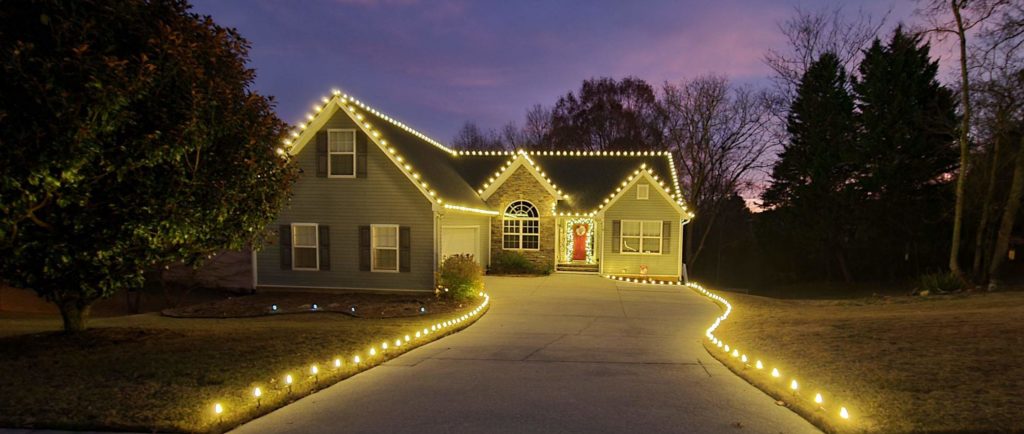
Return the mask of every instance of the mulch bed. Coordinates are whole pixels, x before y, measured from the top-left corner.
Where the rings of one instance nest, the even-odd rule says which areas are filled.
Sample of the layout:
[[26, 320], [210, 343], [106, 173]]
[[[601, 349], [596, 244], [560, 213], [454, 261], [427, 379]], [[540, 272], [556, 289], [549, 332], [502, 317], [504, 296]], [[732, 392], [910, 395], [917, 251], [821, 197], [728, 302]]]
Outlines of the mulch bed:
[[236, 318], [264, 316], [268, 315], [329, 313], [342, 314], [360, 318], [394, 318], [453, 312], [467, 306], [468, 302], [436, 297], [432, 294], [416, 295], [407, 295], [352, 293], [329, 294], [325, 293], [260, 293], [249, 295], [243, 295], [217, 301], [163, 310], [162, 315], [179, 318]]

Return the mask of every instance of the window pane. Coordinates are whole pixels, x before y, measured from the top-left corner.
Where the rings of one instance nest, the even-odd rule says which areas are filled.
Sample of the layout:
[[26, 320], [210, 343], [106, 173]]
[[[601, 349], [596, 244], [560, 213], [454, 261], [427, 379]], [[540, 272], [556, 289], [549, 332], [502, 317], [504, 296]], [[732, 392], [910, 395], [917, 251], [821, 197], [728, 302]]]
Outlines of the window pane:
[[517, 220], [504, 220], [503, 223], [504, 232], [508, 234], [518, 234], [520, 226], [521, 226], [522, 222]]
[[662, 228], [662, 221], [644, 221], [643, 224], [643, 236], [649, 236], [660, 237]]
[[523, 221], [522, 224], [523, 227], [522, 232], [524, 233], [535, 234], [539, 233], [539, 221], [534, 220], [532, 221]]
[[640, 239], [636, 237], [622, 237], [622, 250], [625, 252], [638, 252], [639, 250]]
[[621, 226], [622, 233], [620, 234], [623, 236], [639, 236], [641, 232], [640, 233], [641, 226], [639, 221], [622, 221]]
[[317, 268], [317, 249], [315, 248], [294, 247], [294, 251], [293, 268]]
[[295, 246], [316, 247], [316, 226], [293, 226], [293, 245]]
[[397, 250], [391, 249], [374, 249], [374, 269], [381, 270], [393, 270], [397, 269]]
[[503, 248], [508, 249], [519, 249], [519, 235], [504, 235], [503, 240]]
[[353, 163], [354, 159], [352, 154], [330, 154], [330, 167], [331, 175], [349, 176], [354, 174], [354, 165]]
[[354, 148], [354, 131], [330, 131], [328, 140], [329, 152], [353, 152]]
[[643, 238], [643, 251], [650, 253], [660, 253], [660, 238]]
[[539, 236], [535, 235], [524, 235], [522, 238], [522, 249], [539, 249]]
[[374, 247], [390, 247], [392, 248], [397, 247], [398, 236], [397, 232], [397, 228], [389, 227], [374, 227]]

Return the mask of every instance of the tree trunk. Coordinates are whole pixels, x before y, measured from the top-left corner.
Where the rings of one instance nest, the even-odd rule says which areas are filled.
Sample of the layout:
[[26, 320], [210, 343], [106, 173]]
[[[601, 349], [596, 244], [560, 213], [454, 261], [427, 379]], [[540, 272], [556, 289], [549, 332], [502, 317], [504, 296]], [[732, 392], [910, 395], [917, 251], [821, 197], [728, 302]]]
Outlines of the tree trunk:
[[707, 218], [707, 225], [702, 234], [696, 249], [688, 258], [688, 262], [692, 267], [696, 262], [696, 261], [703, 249], [716, 220], [716, 213], [708, 213], [710, 214]]
[[997, 134], [992, 147], [992, 155], [990, 161], [990, 169], [988, 182], [982, 204], [982, 213], [977, 226], [975, 238], [975, 245], [972, 270], [975, 277], [980, 281], [984, 281], [988, 277], [983, 274], [982, 268], [987, 261], [982, 260], [985, 255], [984, 242], [987, 237], [985, 235], [988, 229], [988, 221], [991, 217], [991, 210], [995, 188], [999, 158], [1000, 146], [1000, 139], [999, 134]]
[[834, 249], [836, 259], [845, 283], [852, 283], [853, 279], [852, 275], [849, 270], [845, 256], [842, 250], [838, 248]]
[[1024, 195], [1024, 138], [1022, 138], [1022, 146], [1017, 153], [1013, 177], [1010, 190], [997, 233], [995, 245], [993, 250], [989, 269], [990, 283], [990, 288], [997, 286], [998, 273], [1005, 262], [1014, 223]]
[[971, 110], [969, 94], [969, 81], [967, 65], [966, 42], [965, 30], [958, 0], [951, 0], [951, 8], [956, 20], [959, 43], [961, 83], [961, 102], [963, 109], [959, 138], [960, 158], [956, 190], [955, 213], [949, 260], [950, 271], [963, 281], [967, 282], [959, 265], [959, 253], [961, 242], [961, 232], [963, 216], [965, 189], [965, 179], [967, 174], [969, 149], [968, 142], [968, 133], [970, 124]]
[[65, 333], [72, 334], [80, 333], [86, 329], [87, 321], [91, 307], [91, 303], [84, 303], [79, 300], [76, 299], [72, 300], [68, 300], [57, 303], [59, 308], [63, 323]]

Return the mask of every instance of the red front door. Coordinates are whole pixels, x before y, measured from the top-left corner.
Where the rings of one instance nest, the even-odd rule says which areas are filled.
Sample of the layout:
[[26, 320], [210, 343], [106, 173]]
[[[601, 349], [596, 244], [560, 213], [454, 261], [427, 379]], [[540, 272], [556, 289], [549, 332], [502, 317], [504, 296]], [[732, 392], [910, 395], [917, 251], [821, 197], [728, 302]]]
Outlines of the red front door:
[[573, 251], [572, 260], [586, 260], [587, 254], [586, 242], [589, 230], [589, 224], [574, 224], [572, 229], [573, 231]]

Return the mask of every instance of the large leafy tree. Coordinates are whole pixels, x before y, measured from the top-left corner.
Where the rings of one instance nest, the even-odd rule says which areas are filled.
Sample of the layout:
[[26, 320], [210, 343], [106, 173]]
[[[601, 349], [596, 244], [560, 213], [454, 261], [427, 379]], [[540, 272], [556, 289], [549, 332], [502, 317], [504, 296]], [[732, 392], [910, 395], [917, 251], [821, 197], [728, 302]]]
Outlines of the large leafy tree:
[[644, 150], [659, 149], [663, 148], [662, 117], [654, 89], [640, 78], [628, 77], [618, 81], [611, 78], [586, 79], [577, 93], [570, 92], [558, 100], [551, 112], [551, 126], [545, 148], [555, 149], [612, 150]]
[[29, 288], [58, 305], [67, 331], [83, 330], [91, 303], [114, 292], [141, 285], [143, 270], [173, 262], [195, 263], [216, 250], [242, 247], [256, 240], [284, 202], [296, 174], [294, 167], [277, 147], [287, 126], [273, 114], [271, 100], [250, 90], [255, 73], [246, 67], [248, 43], [233, 30], [220, 27], [209, 18], [190, 13], [188, 4], [180, 0], [36, 0], [0, 3], [0, 65], [4, 79], [0, 81], [0, 168], [0, 275], [12, 284]]
[[884, 44], [877, 38], [866, 51], [858, 69], [859, 75], [853, 86], [857, 101], [859, 126], [861, 130], [857, 143], [857, 185], [859, 192], [866, 200], [858, 209], [861, 223], [869, 235], [870, 255], [880, 268], [888, 268], [890, 273], [898, 272], [894, 265], [910, 260], [911, 252], [933, 252], [944, 250], [944, 244], [933, 243], [939, 238], [933, 230], [951, 204], [944, 179], [956, 170], [958, 155], [956, 145], [956, 98], [953, 92], [937, 81], [938, 62], [931, 58], [929, 44], [922, 42], [921, 36], [906, 33], [898, 26], [888, 43]]
[[797, 86], [797, 92], [787, 120], [789, 138], [772, 170], [772, 183], [762, 196], [766, 207], [773, 208], [773, 216], [786, 221], [786, 226], [799, 230], [792, 231], [793, 241], [803, 253], [806, 260], [813, 261], [816, 256], [828, 270], [835, 264], [846, 280], [852, 278], [845, 256], [850, 200], [849, 182], [854, 174], [849, 161], [855, 142], [856, 129], [854, 115], [854, 101], [848, 90], [849, 80], [839, 58], [830, 52], [826, 52], [809, 67]]

